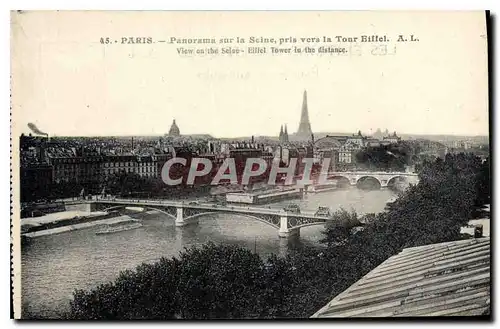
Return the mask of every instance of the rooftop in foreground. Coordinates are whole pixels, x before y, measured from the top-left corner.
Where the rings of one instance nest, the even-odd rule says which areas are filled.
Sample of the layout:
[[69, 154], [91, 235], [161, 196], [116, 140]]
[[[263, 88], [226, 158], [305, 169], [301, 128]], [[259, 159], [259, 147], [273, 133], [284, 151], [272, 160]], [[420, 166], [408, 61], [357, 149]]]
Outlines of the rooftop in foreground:
[[312, 316], [312, 318], [349, 317], [405, 317], [428, 316], [475, 316], [482, 315], [488, 312], [490, 307], [490, 237], [441, 243], [405, 249], [398, 254], [391, 257], [339, 295]]

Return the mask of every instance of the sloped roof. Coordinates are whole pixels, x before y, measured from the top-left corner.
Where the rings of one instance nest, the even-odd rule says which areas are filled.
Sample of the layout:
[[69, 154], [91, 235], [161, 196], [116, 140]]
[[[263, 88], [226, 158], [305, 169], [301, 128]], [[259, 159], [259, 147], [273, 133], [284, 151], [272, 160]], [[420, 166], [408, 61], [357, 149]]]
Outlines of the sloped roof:
[[449, 242], [404, 249], [401, 253], [391, 257], [343, 292], [311, 317], [315, 318], [342, 317], [390, 317], [441, 316], [482, 315], [490, 306], [490, 237]]
[[341, 138], [340, 138], [336, 136], [328, 136], [319, 139], [315, 142], [315, 146], [318, 148], [333, 148], [340, 147], [346, 139], [345, 137]]

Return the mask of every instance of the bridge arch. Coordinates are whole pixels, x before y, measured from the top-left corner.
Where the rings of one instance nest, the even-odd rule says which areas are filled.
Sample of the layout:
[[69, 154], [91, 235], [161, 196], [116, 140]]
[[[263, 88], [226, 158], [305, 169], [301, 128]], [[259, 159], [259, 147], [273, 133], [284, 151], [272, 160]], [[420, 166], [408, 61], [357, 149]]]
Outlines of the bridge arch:
[[[164, 214], [168, 217], [174, 220], [176, 220], [176, 217], [170, 213], [162, 209], [154, 207], [146, 206], [142, 206], [141, 204], [141, 208], [145, 209], [154, 210]], [[108, 211], [123, 209], [127, 207], [129, 207], [129, 205], [118, 205], [120, 206], [115, 206], [107, 208], [101, 211], [109, 212]]]
[[276, 218], [276, 224], [259, 217], [251, 215], [252, 214], [234, 212], [230, 211], [216, 210], [218, 211], [209, 211], [200, 213], [184, 218], [184, 221], [189, 222], [193, 220], [202, 216], [213, 214], [231, 214], [246, 217], [255, 220], [259, 221], [273, 227], [274, 228], [279, 229], [280, 219], [277, 215]]
[[400, 180], [404, 182], [408, 182], [408, 178], [406, 176], [400, 175], [396, 175], [389, 178], [388, 177], [387, 184], [389, 186], [394, 184], [399, 180]]
[[375, 189], [379, 189], [382, 187], [382, 183], [380, 179], [374, 176], [370, 175], [366, 175], [361, 177], [356, 181], [356, 186], [361, 189], [368, 189], [371, 184]]
[[342, 175], [331, 175], [333, 176], [329, 176], [327, 180], [330, 181], [336, 181], [338, 185], [343, 187], [346, 186], [350, 186], [351, 184], [349, 177]]

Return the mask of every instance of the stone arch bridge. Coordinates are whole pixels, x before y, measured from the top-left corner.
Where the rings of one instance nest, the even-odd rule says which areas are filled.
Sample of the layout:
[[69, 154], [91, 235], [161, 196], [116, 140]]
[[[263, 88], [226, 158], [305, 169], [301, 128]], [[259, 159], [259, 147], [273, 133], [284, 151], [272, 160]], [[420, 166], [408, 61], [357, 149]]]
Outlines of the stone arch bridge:
[[251, 207], [239, 206], [227, 206], [209, 203], [189, 202], [178, 202], [159, 200], [116, 199], [111, 200], [101, 199], [102, 200], [87, 201], [90, 205], [92, 211], [109, 211], [123, 209], [127, 207], [139, 207], [148, 210], [156, 210], [166, 215], [167, 218], [175, 221], [175, 225], [179, 227], [198, 222], [199, 217], [210, 214], [223, 213], [240, 215], [250, 219], [260, 221], [277, 229], [279, 237], [300, 236], [300, 228], [313, 225], [322, 225], [331, 218], [328, 216], [319, 216], [312, 213], [295, 213], [287, 212], [281, 209]]
[[363, 172], [361, 171], [349, 172], [328, 172], [328, 180], [336, 179], [341, 181], [341, 179], [353, 186], [357, 186], [359, 182], [360, 183], [367, 180], [371, 180], [377, 182], [381, 188], [387, 187], [399, 182], [403, 182], [411, 184], [417, 184], [419, 180], [418, 174], [414, 173], [398, 172]]

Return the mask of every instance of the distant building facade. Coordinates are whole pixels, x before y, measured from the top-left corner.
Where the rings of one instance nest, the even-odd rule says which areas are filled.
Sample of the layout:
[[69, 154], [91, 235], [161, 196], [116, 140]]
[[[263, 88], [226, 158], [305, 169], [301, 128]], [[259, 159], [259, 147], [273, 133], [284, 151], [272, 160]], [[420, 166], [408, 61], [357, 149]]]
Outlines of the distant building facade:
[[[63, 184], [85, 187], [85, 193], [100, 193], [107, 179], [114, 174], [127, 173], [134, 173], [144, 178], [155, 179], [161, 178], [161, 170], [165, 162], [174, 155], [170, 152], [143, 154], [107, 154], [101, 153], [100, 149], [96, 152], [89, 152], [73, 147], [54, 147], [47, 139], [22, 136], [20, 141], [21, 147], [21, 185], [25, 194], [39, 195], [48, 195], [52, 186]], [[24, 196], [29, 198], [29, 195]]]
[[391, 135], [383, 137], [383, 141], [386, 143], [392, 144], [396, 144], [400, 142], [401, 141], [401, 137], [397, 136], [396, 132], [395, 132]]

